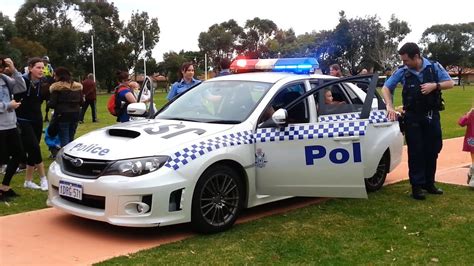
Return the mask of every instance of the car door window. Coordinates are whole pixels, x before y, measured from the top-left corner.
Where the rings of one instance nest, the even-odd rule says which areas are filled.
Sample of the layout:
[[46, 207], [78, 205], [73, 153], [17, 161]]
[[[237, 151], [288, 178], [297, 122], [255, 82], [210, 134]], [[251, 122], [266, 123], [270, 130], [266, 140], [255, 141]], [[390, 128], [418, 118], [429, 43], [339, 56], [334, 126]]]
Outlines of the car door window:
[[[354, 112], [361, 112], [363, 105], [363, 101], [352, 91], [350, 87], [340, 83], [326, 87], [322, 89], [315, 94], [315, 100], [317, 104], [317, 111], [318, 115], [326, 115], [347, 113]], [[312, 87], [316, 86], [318, 84], [314, 84]]]
[[[286, 86], [279, 91], [272, 100], [270, 104], [266, 108], [259, 119], [259, 123], [265, 121], [270, 118], [274, 111], [282, 108], [286, 108], [289, 104], [300, 96], [304, 94], [305, 90], [305, 87], [303, 83], [299, 83]], [[288, 115], [287, 120], [289, 124], [302, 123], [309, 123], [309, 113], [307, 100], [305, 99], [300, 102], [291, 108], [287, 109]]]

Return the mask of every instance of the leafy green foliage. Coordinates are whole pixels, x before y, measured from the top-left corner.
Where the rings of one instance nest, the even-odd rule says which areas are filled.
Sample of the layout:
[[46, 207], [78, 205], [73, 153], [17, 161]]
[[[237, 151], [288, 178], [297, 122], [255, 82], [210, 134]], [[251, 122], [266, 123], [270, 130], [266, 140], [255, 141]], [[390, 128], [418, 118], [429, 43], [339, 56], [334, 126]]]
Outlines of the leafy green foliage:
[[187, 60], [182, 53], [179, 54], [175, 52], [170, 52], [168, 53], [164, 53], [163, 58], [163, 62], [159, 65], [159, 69], [163, 70], [164, 75], [166, 75], [168, 80], [170, 83], [174, 83], [176, 81], [180, 78], [180, 68], [183, 63], [187, 61]]
[[243, 33], [243, 29], [239, 26], [235, 20], [231, 19], [231, 20], [210, 26], [207, 32], [201, 32], [198, 39], [198, 45], [202, 53], [207, 53], [210, 59], [211, 64], [215, 67], [218, 67], [219, 59], [222, 58], [227, 57], [228, 54], [232, 54], [238, 50], [241, 51], [240, 46], [240, 37]]
[[422, 44], [427, 46], [425, 51], [434, 59], [438, 61], [443, 65], [456, 65], [473, 66], [474, 62], [472, 59], [474, 55], [474, 22], [461, 24], [449, 25], [451, 24], [433, 25], [424, 31], [422, 37]]
[[392, 16], [387, 29], [382, 26], [377, 16], [370, 16], [363, 18], [358, 17], [351, 19], [346, 18], [344, 11], [340, 11], [340, 16], [339, 23], [336, 27], [325, 39], [319, 48], [317, 53], [323, 62], [323, 72], [328, 72], [324, 67], [333, 63], [338, 63], [348, 70], [350, 75], [356, 75], [364, 68], [374, 71], [377, 71], [394, 68], [399, 62], [397, 52], [398, 43], [411, 31], [406, 22], [398, 20], [395, 16]]
[[[469, 23], [459, 24], [448, 24], [434, 25], [425, 30], [422, 36], [421, 43], [426, 47], [424, 51], [430, 58], [439, 62], [444, 66], [456, 71], [459, 78], [463, 73], [465, 67], [474, 67], [474, 22]], [[461, 79], [459, 79], [458, 85], [460, 85]]]
[[[68, 57], [63, 55], [75, 56], [78, 49], [79, 35], [73, 24], [73, 19], [78, 12], [76, 10], [80, 1], [78, 0], [39, 1], [27, 0], [20, 8], [15, 16], [15, 24], [18, 30], [18, 36], [24, 39], [40, 43], [46, 49], [52, 63], [56, 66], [63, 66], [67, 67], [74, 73], [76, 65], [72, 64], [72, 60]], [[71, 13], [76, 13], [72, 17]]]
[[47, 51], [45, 47], [38, 42], [34, 41], [30, 41], [30, 40], [19, 37], [13, 37], [10, 41], [11, 45], [20, 51], [23, 56], [23, 62], [27, 62], [27, 59], [33, 57], [41, 57], [47, 53]]
[[[126, 43], [133, 49], [130, 55], [131, 61], [128, 65], [134, 66], [137, 70], [137, 64], [140, 57], [144, 57], [148, 59], [151, 57], [151, 52], [159, 40], [159, 36], [160, 30], [157, 18], [150, 18], [147, 12], [142, 12], [140, 13], [136, 12], [132, 13], [131, 17], [127, 25], [123, 31], [123, 35], [126, 40]], [[143, 45], [143, 33], [145, 37], [145, 42]], [[143, 50], [145, 44], [145, 54], [142, 54]], [[154, 73], [150, 72], [146, 74]]]
[[20, 62], [21, 55], [21, 51], [17, 49], [18, 48], [11, 44], [10, 39], [17, 37], [17, 30], [15, 24], [11, 21], [9, 17], [0, 12], [0, 23], [1, 27], [0, 32], [0, 55], [4, 55], [12, 58], [14, 62]]
[[92, 49], [91, 36], [94, 36], [94, 44], [95, 58], [101, 60], [96, 60], [96, 76], [100, 87], [105, 88], [109, 91], [114, 88], [116, 79], [115, 74], [117, 70], [127, 70], [132, 66], [130, 56], [132, 49], [130, 45], [119, 41], [120, 39], [120, 33], [123, 27], [123, 22], [120, 22], [118, 10], [113, 4], [103, 3], [83, 3], [80, 8], [84, 18], [84, 22], [92, 28], [81, 37], [84, 44], [78, 61], [83, 61], [83, 64], [90, 73], [92, 69]]

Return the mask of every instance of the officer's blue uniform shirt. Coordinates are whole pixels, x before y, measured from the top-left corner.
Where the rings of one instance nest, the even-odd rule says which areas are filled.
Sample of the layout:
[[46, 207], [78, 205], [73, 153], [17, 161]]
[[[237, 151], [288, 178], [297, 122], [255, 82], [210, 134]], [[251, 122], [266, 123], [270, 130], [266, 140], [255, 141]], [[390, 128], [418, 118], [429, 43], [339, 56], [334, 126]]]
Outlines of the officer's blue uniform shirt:
[[[392, 95], [398, 83], [401, 82], [403, 86], [405, 82], [405, 74], [404, 76], [405, 71], [409, 71], [417, 76], [421, 83], [423, 79], [423, 71], [428, 65], [432, 65], [432, 62], [427, 59], [423, 57], [423, 63], [422, 68], [419, 73], [416, 70], [408, 68], [406, 65], [400, 68], [388, 79], [386, 81], [383, 86], [387, 87], [391, 91]], [[447, 72], [439, 63], [434, 63], [434, 69], [437, 74], [439, 82], [440, 81], [452, 80]]]
[[167, 96], [167, 99], [170, 100], [174, 98], [176, 96], [184, 92], [195, 85], [196, 85], [202, 82], [201, 81], [197, 79], [192, 78], [192, 80], [190, 83], [186, 83], [184, 79], [180, 79], [182, 80], [178, 82], [175, 82], [172, 86], [170, 91]]

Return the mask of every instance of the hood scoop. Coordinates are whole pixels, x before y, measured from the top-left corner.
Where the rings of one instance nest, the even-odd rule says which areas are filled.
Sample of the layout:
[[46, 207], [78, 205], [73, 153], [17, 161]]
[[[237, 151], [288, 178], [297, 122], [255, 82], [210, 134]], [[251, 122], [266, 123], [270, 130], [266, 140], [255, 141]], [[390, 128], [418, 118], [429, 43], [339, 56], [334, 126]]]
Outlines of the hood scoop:
[[108, 131], [108, 135], [113, 136], [129, 138], [135, 138], [141, 135], [141, 133], [140, 132], [124, 129], [109, 129]]

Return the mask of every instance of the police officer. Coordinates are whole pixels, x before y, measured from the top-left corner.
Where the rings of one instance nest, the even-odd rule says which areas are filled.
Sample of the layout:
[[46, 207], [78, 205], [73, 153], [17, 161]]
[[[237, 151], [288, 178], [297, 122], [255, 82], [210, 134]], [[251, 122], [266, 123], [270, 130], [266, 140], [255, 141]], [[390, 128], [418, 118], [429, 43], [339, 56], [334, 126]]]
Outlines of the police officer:
[[200, 83], [201, 83], [201, 81], [197, 79], [194, 78], [194, 67], [192, 63], [190, 62], [186, 62], [184, 63], [183, 63], [180, 69], [182, 77], [183, 78], [179, 81], [175, 82], [172, 86], [170, 91], [167, 96], [167, 99], [170, 100], [177, 96], [178, 95], [186, 91], [190, 88]]
[[412, 198], [419, 200], [425, 200], [424, 190], [430, 194], [443, 194], [443, 191], [435, 186], [435, 177], [437, 157], [442, 147], [442, 137], [439, 111], [444, 109], [441, 96], [441, 90], [452, 88], [454, 84], [446, 70], [438, 63], [432, 62], [421, 56], [419, 47], [414, 43], [407, 43], [402, 46], [398, 52], [404, 65], [399, 68], [385, 83], [382, 89], [383, 96], [387, 106], [387, 114], [389, 119], [393, 121], [398, 118], [394, 109], [392, 101], [392, 95], [397, 84], [401, 82], [403, 86], [402, 96], [404, 116], [406, 127], [405, 135], [408, 151], [409, 178], [412, 186]]

